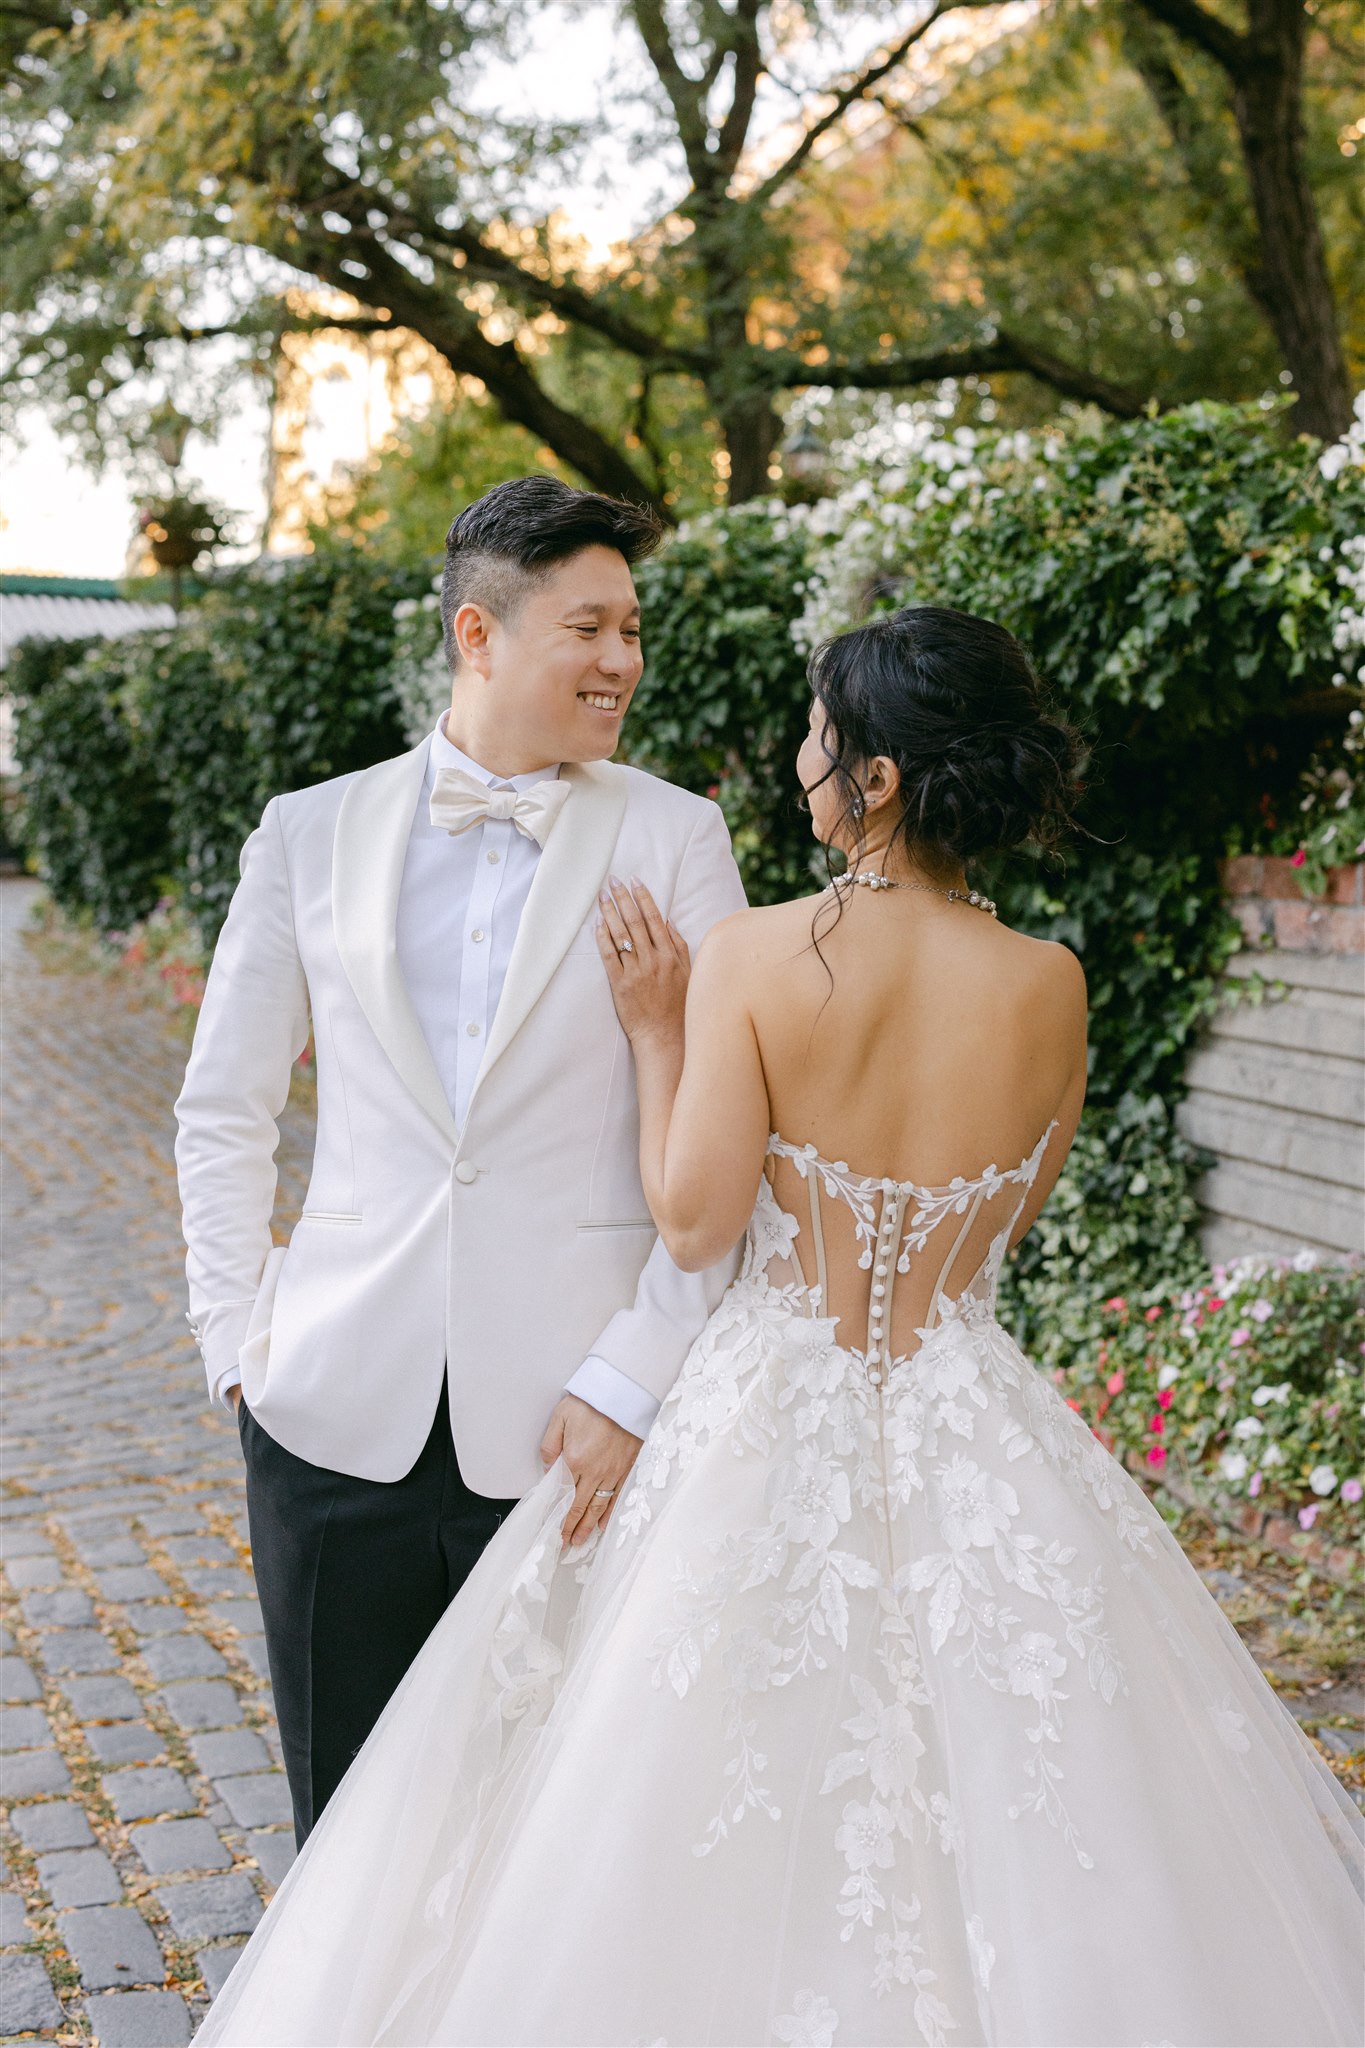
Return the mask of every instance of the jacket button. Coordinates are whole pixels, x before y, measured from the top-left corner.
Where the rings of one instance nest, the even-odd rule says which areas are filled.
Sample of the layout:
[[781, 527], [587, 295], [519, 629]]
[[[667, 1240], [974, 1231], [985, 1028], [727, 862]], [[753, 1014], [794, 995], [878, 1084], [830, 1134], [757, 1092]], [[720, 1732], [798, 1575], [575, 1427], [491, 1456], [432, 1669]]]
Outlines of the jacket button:
[[475, 1181], [479, 1170], [475, 1165], [467, 1161], [460, 1161], [455, 1168], [455, 1179], [463, 1185], [469, 1185]]

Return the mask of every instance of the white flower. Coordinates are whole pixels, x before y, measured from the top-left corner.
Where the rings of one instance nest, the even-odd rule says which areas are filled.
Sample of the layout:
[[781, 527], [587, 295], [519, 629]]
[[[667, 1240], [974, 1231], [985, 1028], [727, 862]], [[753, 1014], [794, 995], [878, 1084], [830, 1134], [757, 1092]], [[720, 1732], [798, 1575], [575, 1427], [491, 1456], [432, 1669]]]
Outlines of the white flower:
[[1268, 1443], [1260, 1454], [1260, 1463], [1263, 1468], [1269, 1468], [1284, 1463], [1284, 1454], [1280, 1447], [1272, 1441]]
[[891, 1868], [895, 1859], [892, 1813], [881, 1801], [874, 1799], [867, 1804], [851, 1800], [843, 1809], [842, 1824], [835, 1834], [835, 1849], [843, 1854], [852, 1872]]
[[803, 1989], [795, 1994], [792, 2014], [777, 2018], [772, 2025], [777, 2039], [793, 2048], [833, 2048], [839, 2015], [826, 1998], [810, 1989]]
[[1158, 1376], [1158, 1389], [1163, 1390], [1175, 1383], [1180, 1378], [1180, 1366], [1168, 1363], [1160, 1368]]
[[863, 1711], [841, 1725], [863, 1747], [863, 1760], [875, 1793], [886, 1799], [902, 1798], [914, 1781], [916, 1760], [924, 1753], [924, 1742], [918, 1737], [910, 1710], [896, 1702], [884, 1706], [871, 1683], [854, 1674], [850, 1681]]
[[1030, 1696], [1041, 1702], [1051, 1699], [1055, 1691], [1053, 1680], [1063, 1674], [1066, 1668], [1066, 1659], [1057, 1654], [1056, 1638], [1044, 1632], [1030, 1631], [1005, 1649], [1000, 1660], [1012, 1693], [1018, 1696]]
[[1320, 1262], [1319, 1256], [1315, 1251], [1306, 1248], [1296, 1254], [1291, 1262], [1292, 1269], [1299, 1272], [1315, 1270]]
[[1240, 1481], [1246, 1474], [1248, 1467], [1248, 1458], [1240, 1452], [1224, 1451], [1220, 1459], [1220, 1470], [1224, 1478], [1232, 1482]]
[[1242, 1418], [1233, 1425], [1232, 1434], [1237, 1440], [1246, 1441], [1264, 1434], [1264, 1425], [1259, 1418], [1253, 1416]]
[[1253, 1391], [1251, 1399], [1254, 1406], [1262, 1407], [1273, 1401], [1280, 1405], [1286, 1402], [1292, 1392], [1292, 1383], [1286, 1382], [1276, 1386], [1262, 1385]]
[[1019, 1500], [1013, 1488], [959, 1454], [935, 1474], [934, 1487], [938, 1520], [944, 1542], [953, 1551], [992, 1546], [998, 1535], [1008, 1530], [1010, 1518], [1019, 1512]]
[[782, 1653], [776, 1643], [760, 1636], [756, 1628], [750, 1626], [740, 1631], [725, 1654], [724, 1664], [736, 1692], [761, 1692], [767, 1690], [772, 1676], [782, 1664]]
[[1309, 1476], [1309, 1484], [1314, 1493], [1324, 1497], [1329, 1495], [1335, 1490], [1337, 1483], [1337, 1475], [1332, 1467], [1325, 1465], [1319, 1465], [1312, 1470]]
[[825, 1458], [813, 1442], [799, 1445], [794, 1457], [772, 1471], [766, 1490], [775, 1527], [792, 1542], [824, 1548], [834, 1540], [841, 1524], [848, 1521], [852, 1512], [848, 1469]]

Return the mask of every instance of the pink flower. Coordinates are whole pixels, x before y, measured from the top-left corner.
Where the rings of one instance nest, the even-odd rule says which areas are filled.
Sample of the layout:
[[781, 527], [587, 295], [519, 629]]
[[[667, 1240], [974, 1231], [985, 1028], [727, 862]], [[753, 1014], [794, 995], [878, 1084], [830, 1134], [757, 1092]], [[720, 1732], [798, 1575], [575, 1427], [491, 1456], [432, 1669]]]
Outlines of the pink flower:
[[1152, 1434], [1159, 1435], [1164, 1434], [1164, 1416], [1159, 1412], [1151, 1417], [1149, 1423], [1149, 1430]]
[[1104, 1303], [1105, 1310], [1112, 1312], [1125, 1312], [1127, 1307], [1126, 1297], [1116, 1296], [1111, 1298]]
[[1259, 1495], [1263, 1484], [1263, 1475], [1259, 1470], [1253, 1473], [1248, 1484], [1248, 1494], [1254, 1498]]
[[1208, 1299], [1206, 1305], [1209, 1313], [1216, 1312], [1226, 1305], [1225, 1298], [1211, 1295]]
[[1165, 1411], [1170, 1408], [1173, 1400], [1173, 1389], [1168, 1387], [1159, 1391], [1156, 1397], [1160, 1408]]
[[1146, 1459], [1149, 1464], [1156, 1467], [1161, 1466], [1166, 1460], [1167, 1453], [1164, 1447], [1160, 1445], [1152, 1445], [1146, 1455]]
[[1340, 1497], [1344, 1500], [1354, 1504], [1362, 1499], [1363, 1488], [1360, 1480], [1352, 1478], [1343, 1482], [1340, 1491]]
[[1306, 850], [1301, 846], [1289, 859], [1289, 864], [1293, 867], [1297, 868], [1303, 866], [1306, 860]]
[[1080, 1403], [1076, 1400], [1072, 1398], [1067, 1398], [1065, 1405], [1074, 1412], [1080, 1413]]
[[1247, 1343], [1251, 1337], [1251, 1332], [1246, 1326], [1240, 1326], [1233, 1331], [1229, 1340], [1230, 1348], [1239, 1348]]
[[1152, 1305], [1145, 1312], [1145, 1319], [1149, 1324], [1153, 1323], [1161, 1317], [1163, 1311], [1161, 1305]]
[[1297, 1518], [1300, 1528], [1306, 1531], [1311, 1530], [1320, 1510], [1319, 1503], [1313, 1503], [1299, 1509]]
[[1109, 1395], [1117, 1395], [1123, 1390], [1125, 1383], [1125, 1375], [1121, 1369], [1111, 1374], [1105, 1382]]
[[1263, 1324], [1273, 1316], [1274, 1312], [1273, 1304], [1265, 1298], [1261, 1298], [1252, 1304], [1248, 1312], [1252, 1320], [1259, 1324]]

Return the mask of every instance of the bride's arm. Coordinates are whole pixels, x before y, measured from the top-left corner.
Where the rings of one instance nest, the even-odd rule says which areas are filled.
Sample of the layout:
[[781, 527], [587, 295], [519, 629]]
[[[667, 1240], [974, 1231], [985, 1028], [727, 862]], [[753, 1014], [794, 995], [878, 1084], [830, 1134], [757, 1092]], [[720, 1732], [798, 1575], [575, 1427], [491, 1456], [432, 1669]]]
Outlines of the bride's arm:
[[700, 1271], [725, 1255], [743, 1234], [752, 1213], [767, 1147], [769, 1109], [761, 1062], [745, 995], [751, 963], [751, 912], [741, 912], [713, 926], [689, 971], [687, 947], [639, 882], [630, 891], [619, 885], [603, 896], [599, 940], [620, 1021], [630, 1040], [636, 1066], [640, 1119], [640, 1163], [646, 1199], [669, 1254], [683, 1271]]

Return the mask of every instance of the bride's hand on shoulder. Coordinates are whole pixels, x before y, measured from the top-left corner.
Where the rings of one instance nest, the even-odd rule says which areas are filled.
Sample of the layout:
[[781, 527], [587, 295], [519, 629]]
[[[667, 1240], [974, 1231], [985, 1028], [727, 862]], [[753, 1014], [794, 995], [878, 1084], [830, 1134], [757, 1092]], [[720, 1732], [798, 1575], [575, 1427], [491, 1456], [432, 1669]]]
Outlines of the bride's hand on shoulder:
[[682, 1039], [686, 996], [690, 972], [690, 953], [680, 933], [660, 911], [647, 887], [637, 878], [629, 886], [613, 878], [599, 895], [600, 919], [595, 931], [618, 1017], [633, 1046], [656, 1037], [666, 1042]]

